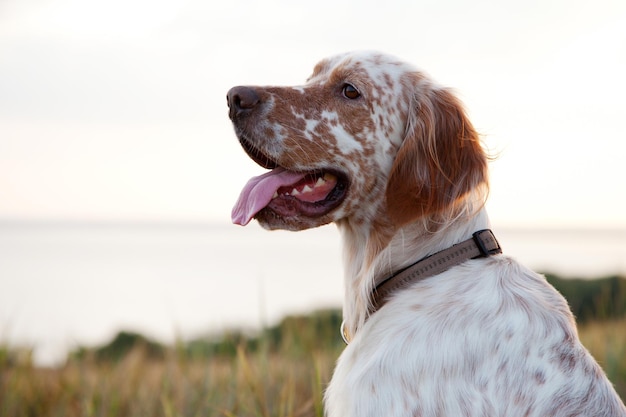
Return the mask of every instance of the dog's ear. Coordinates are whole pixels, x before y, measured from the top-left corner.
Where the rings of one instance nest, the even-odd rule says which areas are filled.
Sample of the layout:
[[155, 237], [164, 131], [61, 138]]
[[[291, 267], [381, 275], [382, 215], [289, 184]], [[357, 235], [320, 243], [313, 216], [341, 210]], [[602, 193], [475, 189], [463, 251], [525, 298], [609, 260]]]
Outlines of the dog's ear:
[[386, 191], [387, 207], [390, 218], [398, 227], [422, 217], [437, 214], [444, 214], [448, 209], [451, 214], [464, 196], [470, 192], [487, 185], [487, 157], [481, 146], [479, 137], [470, 122], [460, 102], [446, 89], [428, 89], [428, 91], [415, 95], [412, 99], [405, 136], [393, 164], [388, 181]]

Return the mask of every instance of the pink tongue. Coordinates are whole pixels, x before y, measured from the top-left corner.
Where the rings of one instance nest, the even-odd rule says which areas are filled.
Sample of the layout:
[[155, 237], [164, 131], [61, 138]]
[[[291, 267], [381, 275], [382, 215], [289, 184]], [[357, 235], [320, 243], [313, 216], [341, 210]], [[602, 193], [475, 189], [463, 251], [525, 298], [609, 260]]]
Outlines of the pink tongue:
[[250, 179], [243, 189], [235, 205], [232, 210], [231, 217], [234, 224], [245, 225], [262, 209], [271, 201], [274, 194], [280, 187], [292, 185], [300, 181], [306, 174], [289, 171], [280, 167], [259, 176]]

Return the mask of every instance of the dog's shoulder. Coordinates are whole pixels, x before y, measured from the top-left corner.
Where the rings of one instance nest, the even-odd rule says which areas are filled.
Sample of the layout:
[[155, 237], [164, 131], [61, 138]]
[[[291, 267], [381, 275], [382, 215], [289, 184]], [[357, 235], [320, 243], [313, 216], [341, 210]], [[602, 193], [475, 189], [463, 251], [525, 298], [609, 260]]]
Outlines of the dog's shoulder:
[[[574, 320], [564, 298], [540, 275], [524, 267], [511, 258], [500, 256], [489, 260], [472, 261], [399, 293], [369, 319], [342, 355], [327, 394], [334, 409], [329, 411], [329, 416], [419, 416], [451, 415], [564, 416], [586, 410], [582, 415], [623, 415], [612, 388], [598, 366], [578, 340]], [[615, 413], [594, 412], [606, 407]]]

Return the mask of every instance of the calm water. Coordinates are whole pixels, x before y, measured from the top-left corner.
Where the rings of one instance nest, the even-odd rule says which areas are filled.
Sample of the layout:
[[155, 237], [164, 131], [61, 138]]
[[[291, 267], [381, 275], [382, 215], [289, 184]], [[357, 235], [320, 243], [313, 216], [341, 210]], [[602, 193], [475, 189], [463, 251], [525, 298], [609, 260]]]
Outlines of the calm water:
[[[136, 330], [165, 342], [241, 326], [255, 327], [274, 323], [286, 314], [305, 312], [318, 308], [340, 306], [343, 291], [339, 235], [333, 225], [300, 233], [264, 231], [254, 224], [244, 228], [229, 225], [109, 225], [0, 224], [0, 342], [34, 347], [36, 363], [51, 364], [62, 360], [68, 350], [78, 345], [93, 345], [107, 341], [120, 329]], [[543, 231], [495, 230], [505, 251], [537, 270], [589, 278], [615, 273], [626, 274], [626, 231]]]

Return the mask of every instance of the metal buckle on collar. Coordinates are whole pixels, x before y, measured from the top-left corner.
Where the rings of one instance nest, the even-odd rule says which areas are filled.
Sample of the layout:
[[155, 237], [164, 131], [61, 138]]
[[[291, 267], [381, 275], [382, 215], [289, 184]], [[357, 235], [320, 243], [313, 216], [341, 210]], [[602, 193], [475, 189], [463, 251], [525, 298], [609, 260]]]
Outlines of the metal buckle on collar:
[[[479, 250], [481, 254], [479, 257], [488, 257], [492, 255], [502, 253], [502, 250], [497, 240], [493, 234], [489, 229], [484, 229], [486, 230], [481, 230], [476, 232], [472, 234], [472, 237]], [[493, 239], [496, 245], [494, 249], [488, 249], [484, 241], [482, 240], [481, 235], [484, 232], [488, 232]]]
[[346, 345], [348, 345], [351, 338], [349, 333], [345, 327], [345, 321], [342, 321], [340, 328], [340, 333], [343, 340]]

